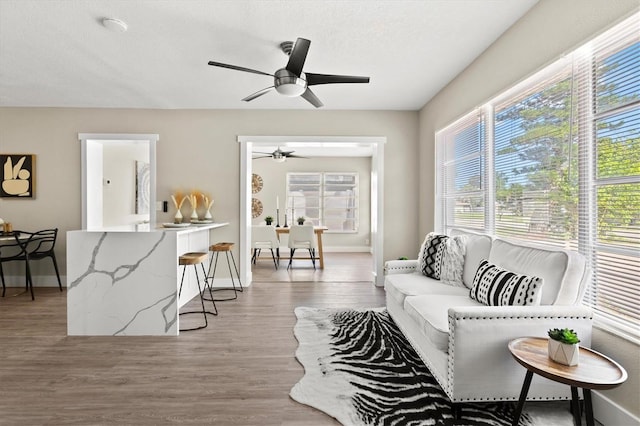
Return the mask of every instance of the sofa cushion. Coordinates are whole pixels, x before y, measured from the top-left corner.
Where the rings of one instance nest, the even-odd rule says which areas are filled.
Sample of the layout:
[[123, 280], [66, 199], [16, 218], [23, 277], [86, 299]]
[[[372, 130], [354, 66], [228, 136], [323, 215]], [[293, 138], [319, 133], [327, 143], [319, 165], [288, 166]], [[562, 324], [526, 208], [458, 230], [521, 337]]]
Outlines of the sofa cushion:
[[538, 277], [519, 274], [498, 267], [490, 263], [486, 260], [482, 260], [474, 279], [473, 286], [470, 291], [470, 297], [475, 300], [484, 304], [492, 306], [508, 306], [512, 305], [525, 306], [532, 306], [540, 304], [540, 300], [543, 281]]
[[481, 260], [489, 258], [489, 256], [492, 244], [492, 239], [489, 235], [473, 233], [458, 229], [452, 229], [451, 234], [453, 236], [463, 235], [466, 236], [466, 242], [465, 257], [463, 271], [463, 283], [467, 288], [471, 288], [473, 284], [473, 280]]
[[464, 265], [466, 244], [466, 236], [462, 235], [449, 237], [445, 235], [440, 235], [432, 232], [427, 235], [421, 246], [418, 256], [418, 271], [424, 275], [441, 281], [446, 284], [457, 286], [464, 286], [462, 277]]
[[449, 237], [431, 232], [426, 235], [426, 236], [420, 248], [420, 251], [418, 257], [418, 270], [425, 276], [439, 280], [440, 278], [440, 267], [444, 249], [444, 243]]
[[492, 244], [491, 252], [488, 258], [489, 262], [513, 272], [542, 278], [544, 285], [540, 303], [544, 305], [554, 304], [564, 280], [579, 288], [580, 277], [565, 277], [569, 261], [569, 254], [562, 250], [546, 248], [525, 243], [508, 242], [497, 238]]
[[406, 297], [409, 296], [431, 294], [444, 294], [463, 295], [468, 297], [468, 289], [465, 287], [455, 287], [427, 277], [417, 272], [416, 273], [387, 275], [385, 278], [385, 291], [392, 297], [402, 306]]
[[415, 321], [422, 333], [440, 350], [444, 352], [448, 352], [449, 331], [448, 322], [448, 308], [456, 306], [481, 306], [482, 304], [469, 298], [468, 295], [441, 295], [428, 295], [410, 296], [406, 297], [404, 304], [405, 311], [410, 318]]

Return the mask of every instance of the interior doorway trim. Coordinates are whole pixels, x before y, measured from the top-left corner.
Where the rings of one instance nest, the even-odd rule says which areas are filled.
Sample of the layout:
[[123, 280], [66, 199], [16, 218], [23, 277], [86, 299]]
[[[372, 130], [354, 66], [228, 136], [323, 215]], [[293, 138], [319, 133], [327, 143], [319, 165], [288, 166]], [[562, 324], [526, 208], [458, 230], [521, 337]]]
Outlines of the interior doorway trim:
[[384, 279], [383, 271], [384, 259], [383, 247], [384, 239], [384, 231], [383, 227], [384, 217], [384, 147], [387, 137], [356, 136], [238, 136], [237, 140], [240, 144], [240, 194], [240, 272], [242, 281], [250, 285], [252, 278], [250, 252], [251, 242], [250, 238], [251, 214], [251, 196], [252, 154], [255, 147], [278, 145], [284, 145], [288, 143], [305, 144], [323, 144], [339, 146], [352, 146], [353, 144], [370, 145], [372, 149], [371, 163], [371, 240], [373, 255], [373, 262], [372, 269], [373, 281], [376, 286], [382, 286]]

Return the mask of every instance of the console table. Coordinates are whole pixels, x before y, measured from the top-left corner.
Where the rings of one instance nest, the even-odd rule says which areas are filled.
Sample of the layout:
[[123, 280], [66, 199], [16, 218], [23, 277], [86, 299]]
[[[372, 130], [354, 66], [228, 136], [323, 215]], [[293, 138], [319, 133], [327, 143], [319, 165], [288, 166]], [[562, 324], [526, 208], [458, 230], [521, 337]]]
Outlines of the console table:
[[228, 225], [228, 223], [214, 223], [201, 226], [190, 226], [186, 228], [171, 228], [140, 226], [113, 228], [91, 231], [82, 230], [67, 232], [67, 335], [179, 335], [179, 308], [199, 294], [194, 272], [189, 267], [180, 297], [178, 293], [182, 271], [178, 264], [179, 255], [188, 252], [208, 252], [210, 244], [209, 235], [212, 230]]
[[524, 337], [510, 341], [508, 345], [509, 350], [516, 361], [528, 370], [527, 371], [514, 417], [512, 425], [517, 426], [519, 421], [533, 375], [535, 373], [548, 379], [571, 386], [573, 416], [575, 425], [581, 425], [581, 420], [577, 387], [583, 388], [586, 421], [588, 426], [594, 426], [593, 410], [591, 400], [591, 389], [602, 390], [614, 388], [627, 380], [627, 374], [624, 368], [611, 359], [589, 348], [580, 347], [579, 364], [574, 366], [568, 366], [555, 362], [548, 357], [548, 338]]

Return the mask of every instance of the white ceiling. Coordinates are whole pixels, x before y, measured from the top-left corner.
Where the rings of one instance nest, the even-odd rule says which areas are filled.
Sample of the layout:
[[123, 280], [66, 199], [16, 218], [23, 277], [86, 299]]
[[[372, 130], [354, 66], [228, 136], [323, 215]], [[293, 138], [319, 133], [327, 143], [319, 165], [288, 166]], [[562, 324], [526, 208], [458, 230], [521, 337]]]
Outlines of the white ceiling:
[[[418, 110], [535, 4], [536, 0], [140, 0], [0, 0], [0, 106], [117, 107], [175, 109], [205, 108], [232, 109], [314, 109], [302, 98], [287, 98], [272, 92], [249, 103], [240, 101], [247, 95], [274, 84], [270, 77], [208, 66], [209, 59], [272, 73], [286, 64], [287, 58], [279, 49], [280, 42], [303, 37], [312, 40], [304, 70], [315, 73], [371, 76], [371, 84], [341, 84], [316, 86], [312, 89], [325, 105], [324, 109]], [[111, 32], [100, 23], [103, 17], [117, 18], [128, 23], [128, 32]]]

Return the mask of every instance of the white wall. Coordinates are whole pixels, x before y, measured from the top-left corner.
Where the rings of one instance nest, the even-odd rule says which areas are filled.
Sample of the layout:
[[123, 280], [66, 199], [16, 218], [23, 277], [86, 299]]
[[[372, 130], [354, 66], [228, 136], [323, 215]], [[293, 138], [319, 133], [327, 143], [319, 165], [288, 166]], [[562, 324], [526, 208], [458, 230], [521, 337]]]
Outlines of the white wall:
[[149, 219], [149, 214], [135, 214], [136, 166], [135, 161], [149, 162], [149, 142], [137, 143], [104, 142], [103, 147], [103, 178], [111, 182], [107, 185], [102, 180], [103, 188], [103, 226], [107, 227], [111, 226], [128, 225], [136, 224]]
[[[286, 193], [286, 172], [357, 172], [359, 176], [359, 227], [357, 233], [340, 234], [336, 233], [324, 233], [323, 238], [323, 245], [327, 251], [336, 250], [364, 249], [370, 247], [370, 203], [371, 157], [318, 157], [307, 159], [290, 159], [283, 163], [277, 163], [268, 158], [253, 160], [253, 172], [261, 176], [264, 184], [262, 191], [252, 195], [263, 203], [264, 213], [259, 217], [253, 220], [253, 225], [263, 222], [266, 216], [271, 215], [276, 221], [276, 196], [280, 201], [280, 224], [284, 225], [284, 204]], [[293, 223], [289, 212], [288, 224]]]
[[101, 228], [103, 225], [103, 147], [102, 143], [94, 141], [87, 141], [86, 150], [87, 163], [93, 166], [87, 169], [87, 181], [86, 185], [87, 197], [87, 228], [92, 229]]
[[[420, 235], [434, 229], [434, 189], [435, 181], [434, 160], [435, 132], [546, 65], [552, 63], [564, 53], [572, 50], [628, 16], [640, 6], [637, 0], [542, 0], [533, 8], [427, 104], [420, 112], [420, 188], [419, 217]], [[597, 329], [593, 337], [593, 347], [612, 356], [629, 370], [630, 376], [625, 385], [602, 393], [635, 415], [640, 417], [640, 351], [638, 345]]]
[[[0, 217], [14, 223], [14, 228], [31, 230], [58, 226], [61, 230], [57, 254], [64, 274], [65, 269], [65, 231], [81, 228], [81, 167], [79, 133], [159, 133], [157, 148], [157, 201], [169, 200], [175, 190], [189, 191], [199, 189], [212, 195], [215, 201], [212, 211], [215, 221], [230, 221], [230, 226], [215, 231], [211, 236], [217, 240], [239, 241], [240, 175], [240, 145], [237, 141], [237, 135], [382, 136], [387, 137], [385, 165], [385, 192], [384, 255], [386, 259], [417, 252], [421, 238], [415, 231], [418, 221], [417, 193], [418, 189], [418, 113], [414, 111], [341, 111], [319, 110], [310, 111], [212, 110], [78, 109], [68, 108], [0, 108], [0, 148], [5, 152], [21, 152], [37, 154], [37, 194], [34, 200], [0, 200]], [[168, 213], [158, 212], [157, 222], [172, 222], [175, 211], [170, 201]], [[51, 267], [46, 261], [35, 264], [35, 274], [49, 274]]]

